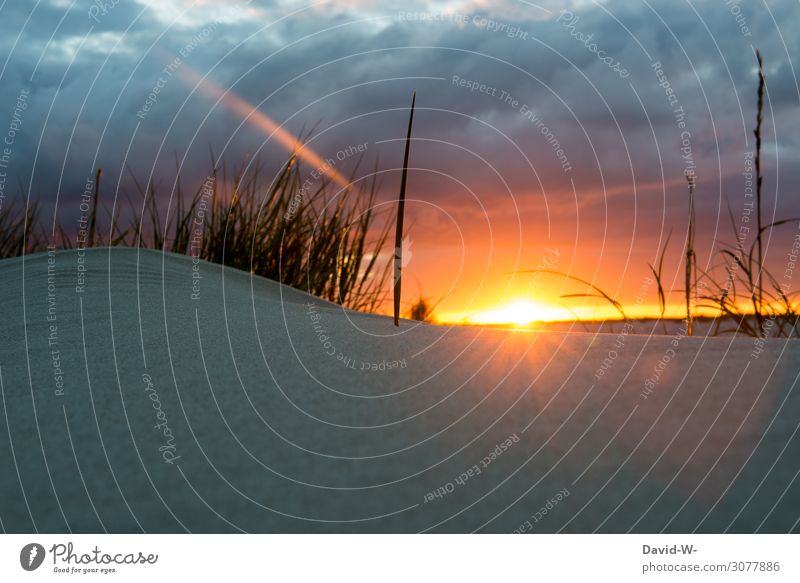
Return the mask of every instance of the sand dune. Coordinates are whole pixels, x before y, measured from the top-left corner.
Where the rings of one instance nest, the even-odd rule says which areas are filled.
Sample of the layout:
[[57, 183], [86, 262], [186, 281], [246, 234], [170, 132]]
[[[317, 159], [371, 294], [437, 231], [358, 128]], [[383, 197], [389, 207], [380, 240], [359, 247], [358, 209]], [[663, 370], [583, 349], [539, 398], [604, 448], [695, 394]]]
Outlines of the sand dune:
[[177, 255], [117, 248], [44, 254], [0, 262], [2, 414], [0, 418], [0, 520], [5, 531], [88, 532], [230, 532], [398, 532], [557, 532], [736, 532], [797, 530], [800, 513], [800, 448], [798, 444], [800, 345], [780, 339], [756, 345], [752, 339], [579, 334], [433, 326], [404, 321], [398, 331], [388, 318], [351, 312], [267, 280]]

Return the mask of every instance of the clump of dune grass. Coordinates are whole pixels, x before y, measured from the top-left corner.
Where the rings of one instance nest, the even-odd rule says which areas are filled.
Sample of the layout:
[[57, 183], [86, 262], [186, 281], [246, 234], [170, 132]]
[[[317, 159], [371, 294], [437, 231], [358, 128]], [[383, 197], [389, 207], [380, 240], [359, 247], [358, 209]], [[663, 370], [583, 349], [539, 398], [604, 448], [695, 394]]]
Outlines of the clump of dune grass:
[[47, 240], [39, 225], [39, 216], [38, 203], [34, 202], [24, 207], [15, 201], [0, 206], [0, 258], [15, 257], [21, 255], [45, 250], [47, 246]]
[[407, 317], [412, 320], [429, 323], [434, 322], [434, 312], [438, 304], [438, 303], [420, 294], [417, 299], [410, 306], [407, 312]]
[[[758, 79], [756, 124], [754, 131], [755, 143], [754, 163], [756, 178], [756, 214], [757, 230], [755, 238], [747, 250], [738, 234], [730, 205], [728, 212], [737, 245], [724, 245], [720, 251], [727, 276], [725, 284], [720, 286], [708, 272], [703, 274], [712, 289], [702, 297], [721, 314], [715, 329], [715, 333], [740, 332], [756, 337], [773, 336], [785, 337], [798, 336], [797, 323], [797, 312], [792, 296], [777, 281], [765, 266], [763, 247], [763, 234], [782, 225], [799, 222], [798, 218], [782, 219], [763, 225], [762, 213], [763, 176], [762, 171], [762, 131], [765, 88], [765, 79], [762, 54], [757, 49]], [[752, 307], [752, 312], [741, 307], [748, 302]], [[731, 322], [733, 327], [723, 328], [723, 321]]]
[[[724, 272], [728, 275], [722, 284], [710, 273], [703, 270], [702, 275], [708, 291], [700, 298], [706, 302], [705, 306], [713, 308], [720, 314], [714, 329], [714, 334], [740, 332], [756, 337], [771, 336], [788, 337], [800, 335], [797, 329], [798, 315], [794, 298], [798, 292], [791, 293], [784, 289], [766, 267], [759, 267], [757, 256], [757, 238], [747, 249], [737, 236], [737, 245], [724, 244], [719, 253], [723, 260]], [[799, 218], [775, 221], [761, 227], [762, 233], [785, 224], [798, 223]], [[729, 208], [729, 214], [735, 236], [736, 228], [732, 213]], [[744, 308], [748, 304], [752, 306], [751, 311]], [[768, 285], [764, 286], [761, 281], [767, 281]]]
[[[695, 204], [696, 177], [693, 172], [686, 175], [688, 191], [688, 219], [684, 261], [684, 294], [686, 333], [692, 335], [696, 308], [706, 308], [716, 311], [711, 334], [740, 333], [755, 337], [800, 337], [798, 304], [795, 298], [799, 292], [789, 293], [765, 267], [763, 240], [764, 233], [782, 225], [800, 222], [800, 218], [782, 219], [764, 225], [762, 217], [763, 180], [762, 167], [762, 132], [765, 89], [765, 76], [761, 53], [757, 50], [758, 76], [757, 105], [754, 160], [756, 179], [756, 236], [747, 249], [738, 233], [732, 211], [728, 210], [736, 242], [735, 246], [723, 243], [717, 254], [720, 259], [706, 271], [698, 268], [695, 246], [696, 225]], [[663, 270], [664, 258], [671, 234], [671, 230], [655, 266], [648, 264], [657, 284], [658, 302], [663, 329], [666, 334], [665, 316], [668, 292], [663, 285]], [[572, 275], [553, 271], [543, 271], [564, 277], [588, 286], [592, 290], [586, 293], [564, 294], [561, 298], [594, 297], [606, 300], [626, 319], [625, 311], [620, 303], [595, 285]], [[726, 273], [724, 280], [718, 279], [719, 271]]]
[[[356, 310], [375, 311], [384, 304], [390, 263], [380, 261], [389, 231], [388, 216], [385, 221], [375, 209], [378, 187], [376, 172], [371, 180], [339, 189], [323, 176], [311, 189], [303, 189], [303, 173], [297, 155], [292, 155], [272, 180], [265, 179], [258, 160], [247, 173], [244, 165], [228, 179], [227, 166], [212, 159], [211, 171], [201, 187], [189, 196], [184, 196], [179, 179], [171, 193], [163, 192], [154, 181], [142, 186], [131, 173], [135, 197], [127, 196], [127, 226], [121, 226], [119, 205], [115, 204], [102, 226], [99, 215], [103, 206], [99, 204], [101, 170], [97, 172], [85, 246], [119, 246], [149, 248], [173, 252], [240, 269], [269, 278]], [[70, 250], [78, 244], [63, 225], [56, 224], [50, 237], [41, 229], [37, 202], [23, 209], [13, 204], [0, 208], [0, 257], [5, 258], [39, 252], [54, 246]]]

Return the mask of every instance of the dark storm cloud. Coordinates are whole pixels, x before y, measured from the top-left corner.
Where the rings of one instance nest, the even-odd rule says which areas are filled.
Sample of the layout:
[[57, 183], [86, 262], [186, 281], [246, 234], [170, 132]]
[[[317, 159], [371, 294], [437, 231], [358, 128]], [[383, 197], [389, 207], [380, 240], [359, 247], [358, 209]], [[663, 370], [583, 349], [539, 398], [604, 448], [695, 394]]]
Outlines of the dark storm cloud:
[[[172, 59], [240, 95], [294, 132], [317, 125], [313, 147], [326, 157], [351, 144], [370, 143], [363, 170], [379, 155], [382, 168], [396, 168], [401, 145], [396, 139], [402, 134], [411, 90], [417, 89], [419, 112], [412, 163], [425, 169], [416, 178], [417, 188], [432, 200], [466, 216], [480, 216], [478, 205], [452, 205], [471, 198], [466, 184], [494, 215], [507, 216], [509, 185], [523, 213], [537, 215], [545, 199], [556, 220], [573, 221], [577, 203], [581, 221], [609, 217], [616, 228], [631, 230], [638, 212], [638, 225], [658, 225], [685, 212], [681, 127], [652, 66], [658, 60], [685, 117], [700, 182], [700, 220], [716, 221], [719, 209], [740, 190], [744, 151], [751, 149], [755, 101], [754, 45], [761, 48], [767, 60], [770, 104], [766, 152], [768, 183], [790, 184], [797, 178], [798, 134], [796, 128], [798, 42], [790, 24], [800, 17], [796, 2], [770, 2], [769, 7], [729, 2], [620, 2], [570, 7], [574, 21], [552, 5], [550, 14], [511, 1], [491, 10], [466, 4], [456, 15], [409, 18], [389, 6], [337, 4], [303, 11], [274, 25], [274, 21], [303, 6], [252, 1], [242, 10], [225, 13], [219, 4], [199, 10], [180, 2], [173, 11], [124, 0], [91, 18], [92, 2], [81, 2], [64, 16], [66, 2], [39, 3], [10, 55], [0, 92], [3, 114], [10, 117], [18, 91], [28, 87], [32, 94], [13, 153], [13, 170], [26, 186], [33, 170], [33, 191], [52, 201], [56, 192], [75, 198], [95, 166], [102, 165], [111, 178], [131, 187], [122, 170], [125, 163], [145, 182], [152, 169], [165, 185], [174, 175], [174, 156], [186, 157], [185, 180], [199, 182], [208, 168], [209, 147], [219, 152], [228, 141], [227, 159], [236, 163], [262, 148], [267, 165], [274, 169], [286, 153], [227, 110], [201, 91], [189, 97], [189, 87], [178, 74], [168, 77], [144, 116], [138, 115]], [[29, 15], [29, 5], [9, 2], [3, 9], [4, 45], [8, 52]], [[483, 93], [453, 83], [453, 76], [487, 86]], [[623, 77], [599, 59], [598, 50], [628, 72]], [[572, 169], [565, 172], [552, 144], [555, 139]], [[781, 209], [800, 211], [782, 192]], [[409, 13], [430, 11], [421, 3]]]

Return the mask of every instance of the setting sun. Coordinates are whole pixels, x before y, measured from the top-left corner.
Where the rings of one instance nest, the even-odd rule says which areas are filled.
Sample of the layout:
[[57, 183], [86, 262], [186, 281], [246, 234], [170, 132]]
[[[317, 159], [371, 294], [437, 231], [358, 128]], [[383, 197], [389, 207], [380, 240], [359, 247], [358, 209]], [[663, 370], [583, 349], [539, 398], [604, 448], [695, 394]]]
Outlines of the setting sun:
[[457, 321], [480, 325], [503, 325], [526, 326], [535, 322], [544, 322], [565, 319], [570, 317], [569, 312], [563, 308], [520, 298], [497, 308], [458, 316], [450, 315], [444, 319], [452, 322]]

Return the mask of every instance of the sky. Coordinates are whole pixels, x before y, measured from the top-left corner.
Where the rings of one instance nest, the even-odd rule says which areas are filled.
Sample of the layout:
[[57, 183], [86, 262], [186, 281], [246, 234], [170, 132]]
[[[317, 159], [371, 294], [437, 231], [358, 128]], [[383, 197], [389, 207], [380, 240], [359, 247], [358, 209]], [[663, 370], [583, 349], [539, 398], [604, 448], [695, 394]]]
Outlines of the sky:
[[[733, 242], [735, 229], [749, 224], [757, 82], [756, 47], [763, 53], [767, 80], [762, 153], [765, 221], [799, 216], [800, 86], [794, 67], [800, 57], [800, 3], [788, 0], [764, 2], [650, 0], [549, 2], [501, 1], [391, 2], [350, 0], [312, 3], [263, 1], [29, 0], [1, 3], [0, 133], [4, 133], [2, 199], [40, 197], [45, 212], [67, 224], [75, 221], [87, 179], [103, 166], [105, 181], [121, 199], [133, 190], [131, 175], [142, 183], [153, 181], [167, 198], [177, 171], [185, 185], [201, 185], [210, 167], [210, 151], [236, 167], [258, 155], [273, 172], [285, 161], [292, 137], [314, 128], [308, 149], [347, 177], [361, 158], [357, 178], [379, 168], [384, 202], [397, 195], [410, 96], [417, 93], [406, 211], [409, 252], [404, 273], [404, 302], [421, 295], [432, 299], [442, 320], [479, 319], [497, 310], [546, 318], [570, 317], [565, 305], [582, 317], [609, 315], [609, 305], [595, 298], [560, 297], [588, 291], [586, 286], [544, 270], [565, 272], [593, 283], [637, 313], [652, 313], [657, 303], [656, 288], [647, 278], [671, 232], [663, 273], [677, 310], [688, 209], [686, 171], [696, 176], [698, 265], [705, 270], [719, 264], [721, 244]], [[798, 224], [791, 223], [773, 231], [766, 242], [768, 265], [794, 289], [800, 284], [789, 271]], [[257, 110], [261, 124], [243, 120], [246, 106]]]

